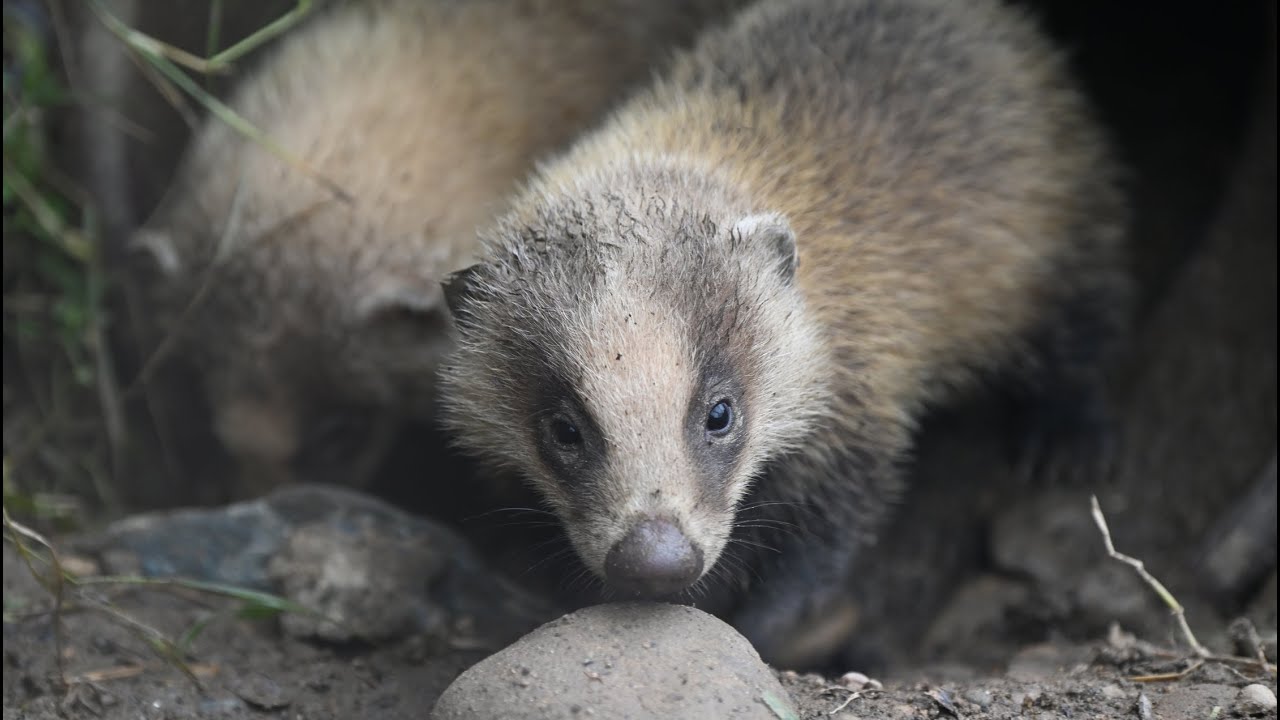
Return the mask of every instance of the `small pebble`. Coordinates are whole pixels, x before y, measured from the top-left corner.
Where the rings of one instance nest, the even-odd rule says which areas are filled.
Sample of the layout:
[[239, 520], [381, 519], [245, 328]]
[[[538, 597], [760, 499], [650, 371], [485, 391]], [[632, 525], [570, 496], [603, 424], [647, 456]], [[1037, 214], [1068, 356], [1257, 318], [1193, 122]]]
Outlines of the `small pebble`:
[[60, 559], [63, 570], [74, 575], [82, 577], [100, 574], [99, 564], [88, 558], [74, 555], [68, 556], [63, 555]]
[[205, 716], [216, 718], [221, 717], [233, 717], [244, 714], [246, 703], [237, 697], [220, 697], [201, 700], [197, 707], [198, 712]]
[[811, 686], [816, 687], [825, 687], [828, 683], [827, 678], [817, 673], [806, 673], [800, 677], [805, 682]]
[[1153, 708], [1151, 700], [1145, 693], [1140, 693], [1137, 704], [1137, 710], [1140, 720], [1152, 720], [1153, 716]]
[[1011, 697], [1014, 705], [1025, 709], [1035, 705], [1040, 699], [1043, 693], [1041, 689], [1032, 685], [1025, 691], [1013, 693]]
[[1111, 700], [1116, 700], [1124, 698], [1128, 696], [1129, 692], [1117, 685], [1109, 684], [1101, 687], [1099, 691], [1103, 698]]
[[259, 710], [279, 710], [291, 704], [293, 700], [292, 693], [271, 678], [261, 673], [252, 672], [237, 678], [233, 683], [231, 689], [240, 699]]
[[1236, 712], [1245, 715], [1262, 715], [1277, 712], [1277, 698], [1273, 691], [1267, 686], [1255, 683], [1242, 688], [1236, 698]]
[[853, 690], [867, 689], [874, 690], [880, 690], [884, 688], [880, 681], [870, 678], [863, 673], [850, 671], [841, 676], [840, 683], [846, 687]]
[[926, 695], [933, 699], [938, 706], [948, 714], [954, 717], [960, 717], [960, 713], [955, 706], [950, 694], [945, 689], [937, 688], [926, 692]]
[[984, 710], [989, 708], [993, 699], [990, 691], [979, 688], [973, 688], [964, 692], [963, 696], [965, 700], [975, 705]]

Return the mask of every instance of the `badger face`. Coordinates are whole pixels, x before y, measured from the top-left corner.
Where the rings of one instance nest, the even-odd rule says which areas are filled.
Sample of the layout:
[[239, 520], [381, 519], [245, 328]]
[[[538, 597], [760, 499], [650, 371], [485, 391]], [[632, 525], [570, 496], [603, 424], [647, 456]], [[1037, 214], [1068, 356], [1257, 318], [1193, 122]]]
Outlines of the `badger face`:
[[738, 506], [768, 459], [800, 443], [825, 405], [821, 344], [795, 284], [795, 240], [785, 220], [775, 215], [741, 215], [694, 222], [673, 218], [674, 201], [658, 213], [618, 213], [633, 224], [619, 237], [619, 217], [590, 217], [591, 207], [544, 213], [539, 225], [506, 228], [489, 261], [456, 275], [445, 288], [458, 333], [457, 349], [442, 377], [446, 421], [471, 453], [518, 472], [534, 485], [561, 521], [581, 561], [609, 588], [628, 595], [662, 598], [688, 589], [714, 569], [730, 542]]
[[613, 589], [642, 596], [664, 596], [691, 586], [713, 566], [727, 543], [736, 507], [757, 469], [758, 459], [752, 457], [752, 401], [738, 367], [698, 351], [686, 340], [686, 326], [664, 311], [634, 313], [640, 299], [633, 293], [615, 292], [595, 303], [573, 344], [580, 349], [574, 366], [552, 369], [534, 391], [526, 426], [521, 429], [533, 450], [523, 468], [561, 518], [580, 559]]

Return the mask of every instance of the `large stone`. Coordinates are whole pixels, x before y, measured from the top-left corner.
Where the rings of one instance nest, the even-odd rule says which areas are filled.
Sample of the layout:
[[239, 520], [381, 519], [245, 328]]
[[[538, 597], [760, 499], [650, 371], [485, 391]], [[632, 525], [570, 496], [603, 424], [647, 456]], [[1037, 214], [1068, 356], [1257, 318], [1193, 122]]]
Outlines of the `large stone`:
[[690, 607], [662, 604], [632, 603], [594, 606], [550, 622], [463, 673], [443, 694], [431, 714], [435, 720], [503, 717], [510, 720], [597, 717], [620, 718], [732, 718], [770, 720], [797, 717], [792, 700], [746, 639], [715, 617]]
[[279, 594], [323, 615], [285, 614], [283, 628], [295, 636], [341, 642], [357, 640], [376, 643], [413, 634], [424, 634], [497, 650], [558, 613], [505, 580], [491, 569], [462, 537], [435, 523], [407, 514], [376, 499], [353, 491], [316, 485], [300, 485], [279, 490], [265, 498], [214, 509], [190, 509], [137, 515], [113, 524], [102, 533], [76, 540], [76, 547], [99, 558], [106, 571], [113, 574], [187, 578]]

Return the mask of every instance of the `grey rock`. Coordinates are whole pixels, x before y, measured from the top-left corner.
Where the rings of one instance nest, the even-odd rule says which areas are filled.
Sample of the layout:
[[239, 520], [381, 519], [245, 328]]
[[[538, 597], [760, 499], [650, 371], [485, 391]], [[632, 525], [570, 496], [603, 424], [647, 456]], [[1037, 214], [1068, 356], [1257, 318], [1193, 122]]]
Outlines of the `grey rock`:
[[435, 720], [500, 717], [512, 720], [592, 717], [627, 718], [757, 718], [764, 720], [799, 717], [789, 696], [746, 639], [725, 623], [701, 611], [685, 606], [643, 603], [596, 605], [550, 622], [463, 673], [442, 695], [430, 716]]
[[287, 537], [280, 553], [268, 564], [271, 576], [284, 595], [308, 607], [320, 610], [325, 617], [288, 613], [281, 618], [284, 629], [292, 635], [341, 642], [360, 640], [373, 642], [413, 632], [437, 639], [448, 634], [448, 618], [440, 606], [423, 602], [422, 595], [411, 591], [415, 585], [426, 588], [442, 576], [447, 561], [438, 548], [424, 542], [387, 536], [377, 531], [353, 531], [324, 522], [299, 528]]
[[282, 628], [295, 636], [327, 640], [378, 642], [414, 633], [428, 636], [459, 635], [471, 646], [500, 648], [558, 613], [555, 609], [517, 588], [492, 571], [464, 539], [438, 524], [406, 514], [376, 499], [354, 491], [315, 485], [299, 485], [279, 490], [265, 498], [214, 509], [192, 509], [136, 515], [113, 524], [101, 533], [76, 539], [73, 546], [96, 558], [106, 572], [154, 577], [182, 577], [278, 594], [316, 611], [320, 615], [283, 614]]

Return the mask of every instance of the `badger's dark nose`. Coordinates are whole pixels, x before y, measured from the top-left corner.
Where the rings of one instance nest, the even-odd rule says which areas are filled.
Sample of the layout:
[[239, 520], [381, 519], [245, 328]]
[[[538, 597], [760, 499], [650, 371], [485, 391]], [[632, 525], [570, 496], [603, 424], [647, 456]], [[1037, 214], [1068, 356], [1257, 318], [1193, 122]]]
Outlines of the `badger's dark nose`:
[[700, 576], [703, 566], [703, 552], [692, 543], [676, 525], [665, 519], [647, 518], [636, 524], [624, 538], [617, 542], [607, 555], [605, 566], [607, 583], [617, 589], [643, 597], [653, 598], [671, 595], [688, 587]]

